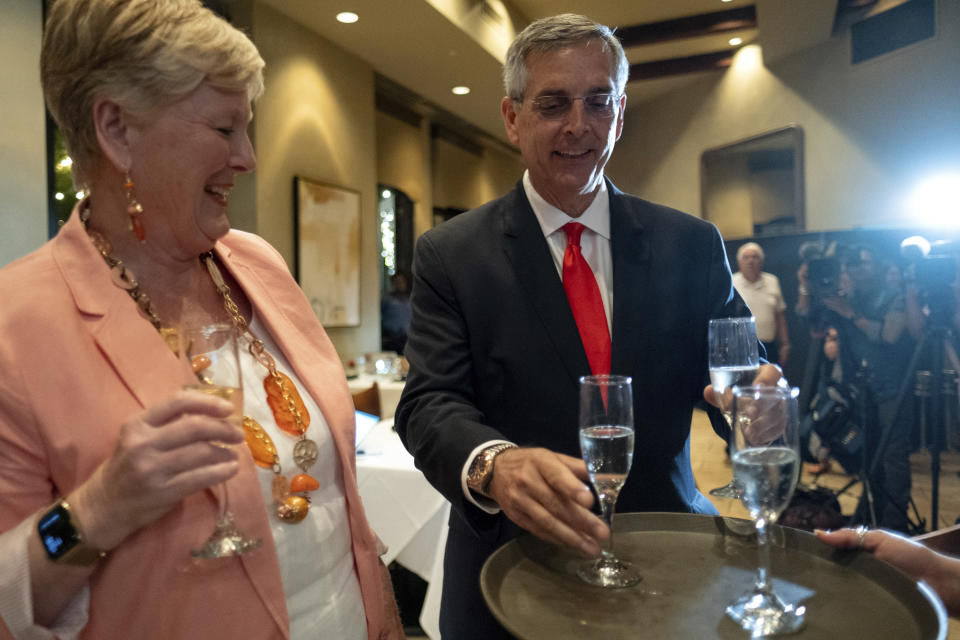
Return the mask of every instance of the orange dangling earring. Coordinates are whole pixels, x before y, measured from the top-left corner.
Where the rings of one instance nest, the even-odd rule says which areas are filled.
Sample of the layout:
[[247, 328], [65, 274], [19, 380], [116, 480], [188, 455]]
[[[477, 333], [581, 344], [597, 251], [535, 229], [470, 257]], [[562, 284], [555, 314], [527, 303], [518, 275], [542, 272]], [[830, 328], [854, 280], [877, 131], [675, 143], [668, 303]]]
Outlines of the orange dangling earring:
[[134, 184], [128, 173], [125, 176], [124, 188], [127, 201], [127, 211], [129, 218], [129, 229], [140, 243], [145, 243], [145, 229], [139, 215], [143, 212], [142, 205], [137, 201], [133, 191]]

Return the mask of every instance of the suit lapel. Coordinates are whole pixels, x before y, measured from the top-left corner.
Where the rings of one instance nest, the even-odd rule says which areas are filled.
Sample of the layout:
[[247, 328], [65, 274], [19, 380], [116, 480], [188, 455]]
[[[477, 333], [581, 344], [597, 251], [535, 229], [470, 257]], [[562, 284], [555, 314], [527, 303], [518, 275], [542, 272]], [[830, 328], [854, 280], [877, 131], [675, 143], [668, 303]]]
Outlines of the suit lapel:
[[608, 181], [608, 189], [610, 193], [611, 251], [613, 265], [613, 320], [611, 372], [615, 374], [630, 374], [633, 369], [633, 363], [637, 361], [638, 353], [643, 351], [648, 338], [644, 319], [649, 317], [642, 307], [651, 301], [652, 292], [649, 273], [650, 247], [638, 214], [619, 190]]
[[119, 377], [142, 406], [147, 407], [168, 396], [188, 380], [174, 355], [149, 321], [141, 315], [127, 293], [113, 284], [110, 273], [103, 260], [90, 241], [75, 212], [54, 240], [53, 254], [63, 278], [71, 292], [79, 312], [86, 317], [92, 337]]
[[589, 365], [574, 318], [541, 228], [524, 193], [522, 183], [518, 185], [503, 201], [504, 250], [516, 273], [516, 277], [561, 359], [567, 373], [575, 384], [581, 375], [590, 375]]

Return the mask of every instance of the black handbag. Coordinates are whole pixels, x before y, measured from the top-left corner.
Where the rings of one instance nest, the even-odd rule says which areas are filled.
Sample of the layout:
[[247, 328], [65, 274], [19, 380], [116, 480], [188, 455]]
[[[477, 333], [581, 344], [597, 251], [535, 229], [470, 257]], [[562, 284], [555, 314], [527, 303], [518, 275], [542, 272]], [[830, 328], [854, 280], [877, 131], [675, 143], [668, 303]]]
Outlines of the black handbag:
[[821, 440], [830, 450], [830, 455], [838, 461], [848, 473], [857, 473], [863, 469], [863, 449], [866, 443], [866, 435], [863, 427], [856, 418], [856, 392], [852, 387], [835, 382], [831, 382], [822, 386], [812, 399], [810, 409], [804, 420], [809, 423], [803, 426], [803, 433], [816, 432]]

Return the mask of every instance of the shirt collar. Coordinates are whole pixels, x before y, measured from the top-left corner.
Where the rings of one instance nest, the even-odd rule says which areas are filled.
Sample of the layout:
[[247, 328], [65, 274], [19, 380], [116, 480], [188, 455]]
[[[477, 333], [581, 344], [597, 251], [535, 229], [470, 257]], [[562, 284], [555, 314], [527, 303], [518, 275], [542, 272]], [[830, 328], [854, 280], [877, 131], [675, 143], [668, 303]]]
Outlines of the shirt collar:
[[610, 209], [608, 192], [605, 180], [601, 180], [600, 186], [593, 200], [586, 210], [577, 218], [572, 217], [547, 202], [534, 188], [531, 182], [528, 169], [523, 175], [522, 183], [528, 200], [540, 225], [545, 237], [549, 236], [571, 221], [579, 222], [592, 231], [605, 239], [610, 240]]
[[744, 276], [742, 272], [738, 271], [737, 270], [736, 274], [742, 282], [744, 286], [756, 289], [763, 288], [765, 279], [762, 272], [756, 281], [751, 282]]

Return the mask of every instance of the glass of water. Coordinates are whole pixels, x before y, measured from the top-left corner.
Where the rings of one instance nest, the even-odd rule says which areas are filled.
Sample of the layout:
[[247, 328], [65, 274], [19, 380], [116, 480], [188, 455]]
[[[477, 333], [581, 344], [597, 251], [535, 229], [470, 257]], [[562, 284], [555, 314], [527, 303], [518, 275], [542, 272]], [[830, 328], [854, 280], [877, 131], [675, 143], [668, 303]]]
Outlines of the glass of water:
[[[759, 370], [759, 354], [755, 318], [750, 316], [744, 317], [710, 319], [708, 330], [708, 363], [712, 387], [720, 403], [727, 422], [731, 423], [729, 388], [735, 385], [747, 386], [753, 382]], [[739, 498], [739, 492], [734, 479], [727, 484], [710, 490], [710, 496], [724, 498]]]
[[792, 497], [799, 477], [799, 445], [798, 388], [755, 386], [732, 388], [732, 413], [733, 427], [731, 449], [735, 479], [741, 491], [741, 499], [756, 527], [759, 558], [757, 576], [752, 590], [726, 608], [726, 614], [736, 621], [755, 638], [795, 632], [804, 626], [805, 607], [784, 602], [774, 591], [770, 579], [768, 527], [775, 522]]
[[631, 467], [634, 447], [632, 380], [629, 376], [584, 376], [580, 380], [580, 423], [579, 436], [582, 456], [586, 464], [591, 482], [598, 496], [603, 517], [611, 532], [606, 548], [602, 550], [600, 556], [583, 564], [578, 571], [578, 576], [588, 583], [603, 587], [627, 587], [636, 584], [641, 578], [631, 564], [615, 556], [613, 552], [613, 519], [615, 504]]

